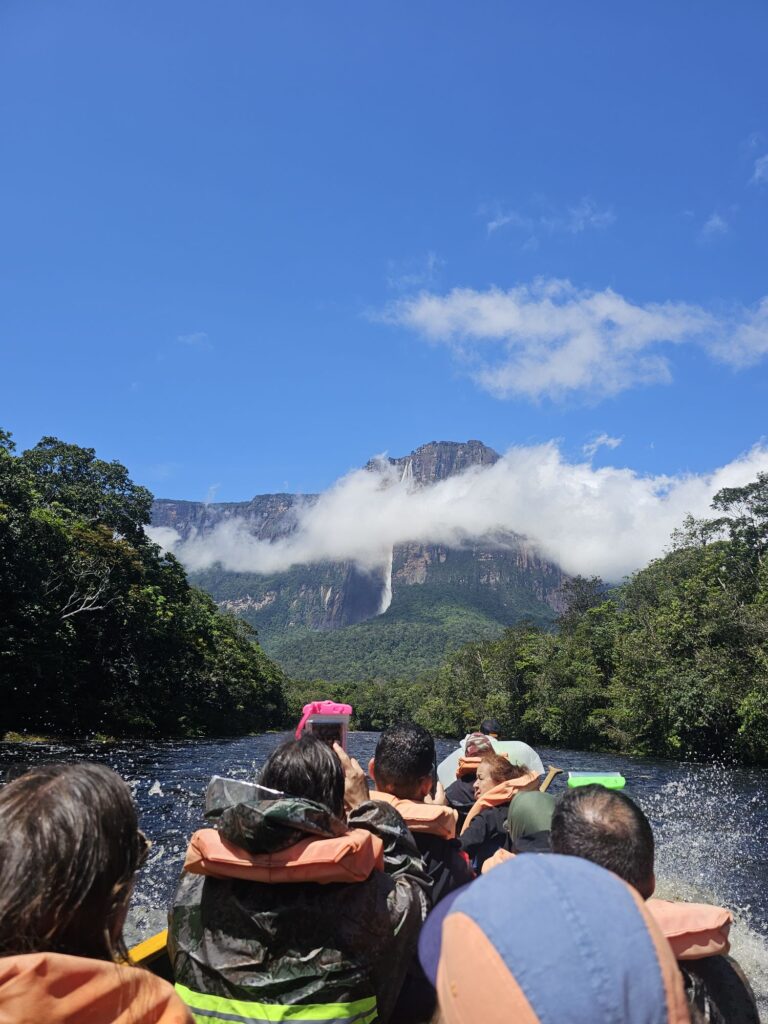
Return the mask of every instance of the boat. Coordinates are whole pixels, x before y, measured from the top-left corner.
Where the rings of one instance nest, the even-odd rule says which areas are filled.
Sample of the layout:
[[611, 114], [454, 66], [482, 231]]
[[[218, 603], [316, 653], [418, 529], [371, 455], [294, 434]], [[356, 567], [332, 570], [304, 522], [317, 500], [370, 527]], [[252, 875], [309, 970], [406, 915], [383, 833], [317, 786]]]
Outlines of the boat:
[[[488, 738], [496, 753], [508, 757], [511, 762], [518, 764], [539, 775], [545, 775], [545, 769], [540, 757], [536, 751], [525, 742], [514, 740], [499, 740], [489, 736]], [[456, 780], [460, 760], [464, 755], [465, 744], [468, 737], [465, 737], [457, 748], [441, 761], [437, 768], [438, 779], [446, 789], [451, 784]], [[559, 772], [558, 768], [555, 773]]]

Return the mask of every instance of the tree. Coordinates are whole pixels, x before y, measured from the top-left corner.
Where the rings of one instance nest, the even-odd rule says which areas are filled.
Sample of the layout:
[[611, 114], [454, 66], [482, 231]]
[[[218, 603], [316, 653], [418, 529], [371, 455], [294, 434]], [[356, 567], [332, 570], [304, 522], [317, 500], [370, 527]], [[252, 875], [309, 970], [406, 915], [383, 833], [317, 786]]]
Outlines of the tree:
[[241, 733], [276, 726], [284, 717], [283, 675], [255, 642], [255, 633], [244, 622], [220, 613], [209, 596], [190, 586], [181, 565], [155, 545], [144, 532], [153, 499], [147, 490], [132, 483], [124, 466], [96, 459], [94, 451], [49, 438], [17, 457], [9, 434], [0, 434], [0, 702], [4, 727], [54, 733], [171, 734]]

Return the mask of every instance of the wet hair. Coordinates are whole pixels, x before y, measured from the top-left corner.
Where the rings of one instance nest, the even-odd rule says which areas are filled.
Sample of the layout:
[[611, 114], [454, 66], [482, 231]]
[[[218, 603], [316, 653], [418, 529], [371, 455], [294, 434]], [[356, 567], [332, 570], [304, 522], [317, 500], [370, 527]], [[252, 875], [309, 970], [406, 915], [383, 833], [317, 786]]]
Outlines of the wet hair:
[[0, 789], [0, 864], [3, 870], [0, 891], [0, 956], [38, 952], [55, 952], [107, 960], [128, 956], [121, 933], [134, 875], [145, 859], [148, 843], [138, 829], [136, 810], [128, 786], [113, 770], [98, 763], [49, 764], [34, 768]]
[[407, 798], [414, 794], [418, 786], [424, 779], [432, 774], [435, 762], [435, 747], [432, 735], [422, 726], [413, 723], [403, 722], [384, 730], [380, 737], [374, 755], [375, 772], [377, 784], [388, 787], [394, 791], [396, 795]]
[[482, 722], [479, 728], [480, 732], [486, 735], [493, 735], [498, 736], [501, 732], [501, 727], [498, 721], [493, 718], [488, 718]]
[[268, 758], [259, 781], [263, 786], [280, 791], [288, 795], [314, 801], [325, 806], [334, 814], [340, 817], [344, 817], [344, 797], [345, 781], [341, 763], [331, 747], [313, 734], [305, 733], [298, 739], [289, 740], [280, 745]]
[[567, 791], [557, 802], [551, 824], [551, 845], [554, 852], [581, 857], [608, 869], [633, 886], [646, 898], [652, 894], [654, 871], [654, 841], [651, 826], [641, 809], [628, 796], [596, 784], [592, 784]]
[[489, 773], [491, 778], [494, 783], [498, 784], [502, 782], [519, 778], [526, 774], [527, 769], [515, 763], [510, 762], [507, 758], [495, 753], [488, 753], [481, 756], [480, 764], [487, 764], [489, 767]]

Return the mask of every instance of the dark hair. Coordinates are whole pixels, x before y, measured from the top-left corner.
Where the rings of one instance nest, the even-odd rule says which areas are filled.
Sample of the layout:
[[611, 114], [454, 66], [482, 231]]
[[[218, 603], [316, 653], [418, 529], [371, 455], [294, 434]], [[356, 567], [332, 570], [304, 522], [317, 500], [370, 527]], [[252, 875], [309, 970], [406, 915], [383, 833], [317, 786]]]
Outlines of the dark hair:
[[419, 783], [432, 774], [435, 762], [435, 747], [433, 737], [423, 726], [403, 721], [383, 731], [379, 739], [374, 756], [376, 783], [398, 791], [394, 794], [406, 798], [413, 794]]
[[265, 765], [259, 781], [263, 786], [280, 791], [288, 795], [314, 801], [325, 806], [334, 814], [340, 817], [344, 816], [344, 796], [345, 782], [342, 766], [332, 748], [312, 734], [303, 734], [300, 738], [286, 741], [273, 751]]
[[498, 784], [504, 781], [512, 780], [520, 777], [526, 774], [527, 768], [511, 762], [507, 758], [495, 753], [488, 753], [481, 756], [480, 764], [485, 764], [489, 765], [490, 776], [494, 783]]
[[493, 718], [484, 719], [479, 728], [479, 731], [484, 734], [488, 735], [492, 734], [498, 736], [502, 730], [499, 722]]
[[632, 885], [646, 898], [651, 895], [654, 873], [654, 840], [650, 824], [641, 809], [628, 796], [596, 784], [592, 784], [567, 791], [557, 802], [551, 825], [551, 845], [554, 852], [581, 857], [608, 869]]
[[0, 790], [0, 863], [3, 877], [0, 889], [0, 956], [37, 952], [57, 952], [106, 960], [128, 956], [120, 933], [135, 873], [144, 861], [148, 844], [138, 829], [136, 810], [127, 784], [107, 766], [91, 763], [43, 765], [32, 769]]

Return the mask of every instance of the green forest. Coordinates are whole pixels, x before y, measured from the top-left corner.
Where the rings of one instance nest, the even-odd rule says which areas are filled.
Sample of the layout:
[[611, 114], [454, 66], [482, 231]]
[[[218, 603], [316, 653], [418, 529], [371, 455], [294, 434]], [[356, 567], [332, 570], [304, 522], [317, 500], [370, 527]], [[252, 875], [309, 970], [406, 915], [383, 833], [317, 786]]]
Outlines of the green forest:
[[[599, 579], [574, 578], [565, 585], [567, 609], [553, 630], [528, 623], [509, 628], [498, 638], [469, 643], [449, 655], [438, 668], [419, 677], [390, 682], [326, 683], [328, 694], [354, 704], [359, 729], [379, 729], [401, 718], [412, 718], [440, 735], [461, 736], [490, 714], [502, 722], [506, 735], [546, 745], [694, 759], [722, 758], [743, 763], [768, 764], [768, 473], [746, 487], [722, 490], [713, 500], [714, 517], [704, 521], [688, 520], [671, 540], [671, 551], [628, 579], [621, 587], [607, 589]], [[302, 703], [323, 689], [323, 684], [292, 681], [287, 684], [289, 714], [295, 718]]]
[[183, 566], [146, 537], [153, 495], [131, 481], [123, 465], [97, 459], [94, 451], [47, 437], [19, 456], [9, 434], [0, 432], [0, 735], [8, 731], [54, 735], [189, 735], [248, 733], [279, 725], [285, 717], [282, 672], [262, 653], [249, 626], [233, 616], [220, 613], [210, 596], [189, 585]]
[[[484, 635], [484, 621], [452, 622], [453, 609], [436, 605], [421, 623], [382, 623], [377, 632], [348, 627], [345, 642], [360, 645], [358, 678], [340, 678], [330, 669], [324, 681], [291, 679], [261, 650], [251, 626], [219, 610], [210, 596], [190, 584], [182, 565], [147, 538], [152, 494], [131, 481], [124, 466], [96, 458], [95, 451], [49, 438], [19, 455], [9, 434], [0, 435], [0, 731], [50, 735], [167, 736], [231, 735], [293, 726], [305, 701], [325, 697], [348, 700], [355, 707], [357, 729], [379, 729], [402, 718], [412, 718], [441, 735], [461, 736], [489, 714], [501, 720], [507, 735], [546, 745], [697, 759], [717, 757], [762, 765], [768, 758], [768, 473], [745, 487], [722, 490], [714, 499], [712, 519], [686, 521], [671, 540], [669, 552], [616, 587], [608, 588], [599, 579], [576, 577], [565, 584], [566, 610], [554, 625], [531, 621], [516, 624], [497, 636]], [[368, 677], [365, 637], [387, 643], [387, 629], [399, 628], [399, 651], [412, 651], [411, 668], [394, 681]], [[430, 626], [449, 620], [458, 638], [474, 638], [444, 655], [438, 668], [424, 668]]]

